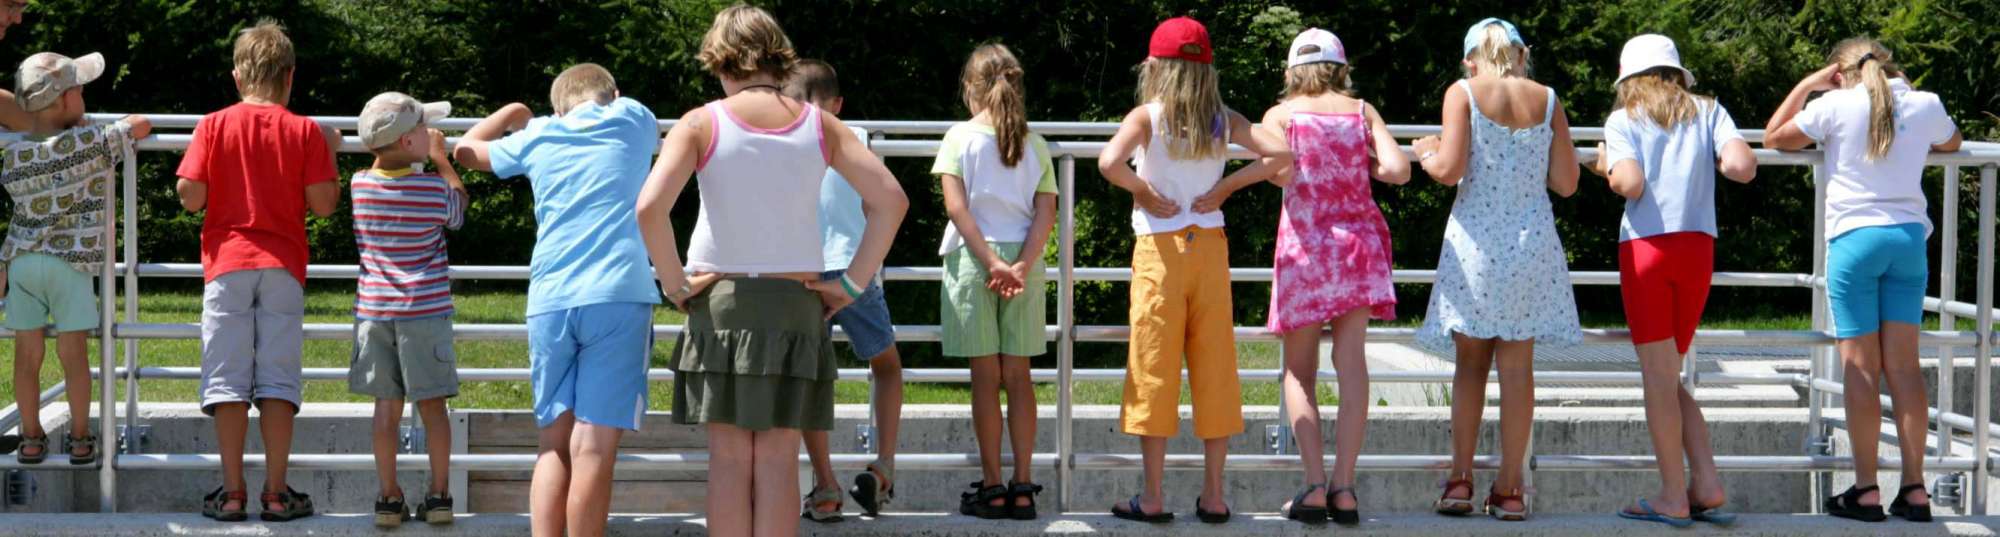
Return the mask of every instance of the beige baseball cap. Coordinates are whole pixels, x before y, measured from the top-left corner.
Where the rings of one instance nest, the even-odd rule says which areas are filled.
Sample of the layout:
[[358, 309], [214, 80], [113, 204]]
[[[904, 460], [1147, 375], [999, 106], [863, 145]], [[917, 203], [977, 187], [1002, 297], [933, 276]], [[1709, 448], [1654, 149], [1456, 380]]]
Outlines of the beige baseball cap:
[[15, 97], [18, 105], [25, 111], [32, 112], [44, 109], [56, 103], [67, 90], [87, 84], [102, 75], [105, 69], [103, 57], [98, 53], [92, 53], [75, 59], [52, 52], [42, 52], [30, 56], [21, 63], [17, 72], [15, 86]]
[[377, 149], [388, 146], [413, 130], [449, 116], [452, 107], [449, 102], [423, 103], [412, 97], [399, 92], [387, 92], [378, 95], [369, 100], [360, 114], [358, 121], [358, 134], [363, 144], [370, 149]]

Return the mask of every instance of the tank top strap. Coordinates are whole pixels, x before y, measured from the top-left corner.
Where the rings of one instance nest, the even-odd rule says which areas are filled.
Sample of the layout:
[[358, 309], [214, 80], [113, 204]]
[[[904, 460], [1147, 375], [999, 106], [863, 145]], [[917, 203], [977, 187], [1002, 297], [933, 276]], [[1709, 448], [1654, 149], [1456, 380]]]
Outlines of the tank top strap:
[[1552, 125], [1557, 96], [1552, 87], [1545, 87], [1547, 98], [1545, 106], [1545, 116], [1542, 125]]
[[1472, 86], [1471, 85], [1469, 79], [1461, 79], [1457, 85], [1462, 88], [1466, 95], [1469, 104], [1476, 113], [1477, 111], [1477, 103]]

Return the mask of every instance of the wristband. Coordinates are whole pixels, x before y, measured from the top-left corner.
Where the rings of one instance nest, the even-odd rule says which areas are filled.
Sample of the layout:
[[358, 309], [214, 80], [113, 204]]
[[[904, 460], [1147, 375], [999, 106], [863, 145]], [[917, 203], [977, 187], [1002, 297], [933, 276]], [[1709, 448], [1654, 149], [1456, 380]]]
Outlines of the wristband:
[[857, 299], [863, 294], [863, 290], [844, 273], [840, 279], [841, 284], [844, 291], [850, 298]]
[[1430, 158], [1436, 156], [1437, 152], [1433, 151], [1434, 152], [1428, 152], [1421, 155], [1418, 160], [1421, 162], [1426, 161]]

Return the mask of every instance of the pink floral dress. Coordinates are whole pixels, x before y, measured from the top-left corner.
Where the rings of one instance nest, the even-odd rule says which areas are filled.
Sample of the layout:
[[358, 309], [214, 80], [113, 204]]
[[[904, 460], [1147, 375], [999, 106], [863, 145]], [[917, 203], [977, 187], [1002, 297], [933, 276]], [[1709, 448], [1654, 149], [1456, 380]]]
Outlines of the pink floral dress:
[[1285, 190], [1277, 237], [1274, 264], [1275, 276], [1267, 328], [1277, 333], [1313, 326], [1366, 306], [1374, 319], [1387, 320], [1395, 317], [1389, 229], [1372, 197], [1370, 171], [1371, 130], [1364, 115], [1293, 112], [1287, 132], [1288, 143], [1295, 155], [1293, 184]]

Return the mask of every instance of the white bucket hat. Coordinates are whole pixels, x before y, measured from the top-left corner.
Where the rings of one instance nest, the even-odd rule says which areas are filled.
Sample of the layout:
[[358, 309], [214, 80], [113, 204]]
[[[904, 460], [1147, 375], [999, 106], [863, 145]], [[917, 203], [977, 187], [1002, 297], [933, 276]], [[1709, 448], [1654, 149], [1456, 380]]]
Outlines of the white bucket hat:
[[1660, 67], [1672, 67], [1682, 73], [1688, 86], [1693, 88], [1696, 80], [1692, 72], [1682, 66], [1679, 53], [1674, 42], [1666, 36], [1657, 34], [1646, 34], [1632, 38], [1625, 44], [1620, 57], [1619, 75], [1614, 85], [1634, 75]]
[[1333, 33], [1323, 29], [1311, 28], [1298, 35], [1291, 44], [1288, 55], [1287, 68], [1313, 63], [1330, 62], [1344, 65], [1348, 63], [1343, 44]]

